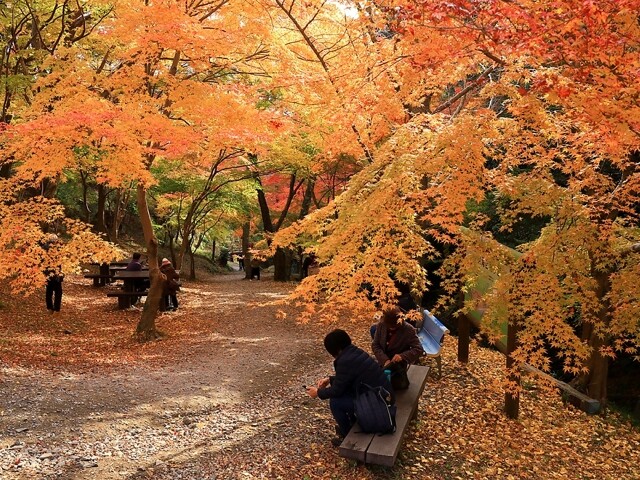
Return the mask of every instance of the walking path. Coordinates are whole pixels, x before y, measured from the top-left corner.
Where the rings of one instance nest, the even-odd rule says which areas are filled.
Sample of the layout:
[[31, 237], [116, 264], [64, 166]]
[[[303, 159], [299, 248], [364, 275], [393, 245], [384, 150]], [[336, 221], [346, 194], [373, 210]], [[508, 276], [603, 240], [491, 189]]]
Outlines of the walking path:
[[[66, 368], [41, 371], [22, 367], [4, 367], [0, 404], [3, 428], [0, 450], [1, 478], [81, 478], [120, 479], [190, 457], [201, 451], [213, 451], [243, 440], [257, 430], [281, 421], [292, 400], [277, 391], [296, 392], [297, 404], [304, 397], [302, 389], [292, 389], [291, 385], [302, 385], [304, 371], [329, 366], [318, 339], [318, 326], [296, 326], [292, 319], [275, 319], [281, 307], [267, 304], [284, 296], [291, 287], [269, 281], [253, 282], [243, 281], [241, 272], [187, 285], [183, 290], [180, 311], [161, 315], [158, 326], [169, 334], [168, 339], [153, 346], [132, 346], [123, 365], [111, 357], [111, 364], [88, 369]], [[82, 306], [101, 301], [104, 314], [88, 320], [97, 329], [105, 328], [104, 322], [112, 322], [115, 306], [108, 300], [103, 302], [104, 290], [90, 287], [79, 279], [66, 284], [63, 312], [59, 318], [44, 317], [33, 322], [60, 322], [60, 328], [73, 330], [72, 335], [82, 336], [82, 326], [64, 327], [65, 319], [90, 312]], [[119, 335], [131, 335], [140, 311], [133, 310], [114, 314], [128, 317], [129, 329], [116, 329]], [[190, 323], [193, 329], [187, 342], [183, 329], [177, 339], [172, 337], [172, 325], [181, 324], [188, 332]]]
[[[48, 316], [39, 297], [23, 300], [5, 293], [0, 315], [0, 443], [0, 475], [1, 479], [160, 480], [311, 479], [340, 480], [544, 478], [638, 479], [640, 460], [640, 433], [616, 415], [592, 417], [563, 405], [559, 397], [530, 384], [522, 396], [520, 421], [508, 421], [501, 412], [503, 402], [501, 354], [472, 345], [471, 363], [466, 366], [455, 362], [455, 338], [447, 338], [443, 354], [443, 379], [430, 378], [419, 407], [419, 420], [408, 435], [394, 470], [356, 465], [338, 457], [329, 444], [333, 423], [325, 402], [308, 399], [301, 387], [331, 371], [331, 362], [320, 341], [331, 325], [295, 325], [295, 311], [270, 303], [285, 296], [293, 286], [265, 280], [244, 281], [242, 272], [185, 283], [179, 311], [161, 314], [157, 323], [168, 335], [164, 340], [141, 345], [131, 339], [141, 311], [120, 311], [105, 292], [81, 278], [66, 279], [62, 313]], [[346, 317], [341, 326], [351, 332], [357, 344], [367, 349], [367, 318], [355, 323]]]

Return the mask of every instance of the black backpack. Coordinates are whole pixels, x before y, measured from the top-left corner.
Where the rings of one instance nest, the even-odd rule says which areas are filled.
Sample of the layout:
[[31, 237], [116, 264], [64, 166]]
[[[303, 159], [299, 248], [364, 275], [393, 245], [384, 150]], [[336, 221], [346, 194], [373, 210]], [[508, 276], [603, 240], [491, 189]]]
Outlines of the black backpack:
[[364, 433], [376, 433], [380, 434], [391, 433], [395, 431], [396, 425], [395, 419], [396, 409], [395, 405], [389, 405], [387, 401], [390, 397], [389, 392], [380, 386], [376, 387], [372, 387], [362, 382], [358, 387], [356, 398], [354, 403], [355, 409], [355, 416], [360, 427], [360, 431]]

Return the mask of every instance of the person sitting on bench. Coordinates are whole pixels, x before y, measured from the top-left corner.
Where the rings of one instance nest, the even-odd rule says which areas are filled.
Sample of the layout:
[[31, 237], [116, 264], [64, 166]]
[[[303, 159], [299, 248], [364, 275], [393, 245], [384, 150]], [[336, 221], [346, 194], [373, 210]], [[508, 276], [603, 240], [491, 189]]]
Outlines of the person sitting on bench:
[[409, 387], [406, 371], [409, 365], [414, 363], [425, 353], [414, 327], [402, 319], [402, 310], [398, 307], [392, 307], [384, 310], [380, 321], [376, 326], [371, 347], [378, 364], [382, 367], [391, 371], [392, 384], [395, 390], [404, 389]]
[[142, 269], [141, 254], [138, 252], [134, 252], [136, 253], [133, 253], [131, 261], [129, 262], [125, 268], [126, 271], [141, 271]]
[[[130, 261], [125, 268], [125, 271], [141, 271], [142, 269], [141, 254], [138, 252], [134, 252]], [[149, 285], [148, 280], [142, 279], [134, 279], [134, 285], [135, 291], [143, 291], [147, 289]], [[131, 297], [131, 304], [135, 304], [139, 301], [141, 297]]]
[[[331, 441], [334, 446], [339, 446], [355, 422], [354, 403], [358, 387], [362, 382], [372, 387], [383, 386], [387, 391], [392, 392], [390, 383], [383, 371], [373, 358], [363, 350], [353, 345], [348, 333], [340, 329], [336, 329], [325, 336], [324, 345], [327, 351], [335, 358], [334, 363], [335, 375], [318, 380], [316, 387], [307, 387], [307, 393], [313, 398], [328, 399], [332, 415], [337, 423], [336, 432], [338, 436]], [[392, 404], [395, 398], [391, 398]]]

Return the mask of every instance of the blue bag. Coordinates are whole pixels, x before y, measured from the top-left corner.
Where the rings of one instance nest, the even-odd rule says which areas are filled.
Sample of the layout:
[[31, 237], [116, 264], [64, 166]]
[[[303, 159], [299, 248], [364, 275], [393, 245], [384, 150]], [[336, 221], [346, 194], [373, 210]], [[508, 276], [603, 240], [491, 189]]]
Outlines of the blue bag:
[[391, 396], [387, 390], [380, 386], [376, 387], [372, 387], [362, 382], [358, 387], [356, 398], [354, 403], [355, 409], [355, 415], [362, 433], [373, 433], [382, 434], [394, 432], [396, 427], [395, 417], [396, 411], [396, 406], [389, 404]]

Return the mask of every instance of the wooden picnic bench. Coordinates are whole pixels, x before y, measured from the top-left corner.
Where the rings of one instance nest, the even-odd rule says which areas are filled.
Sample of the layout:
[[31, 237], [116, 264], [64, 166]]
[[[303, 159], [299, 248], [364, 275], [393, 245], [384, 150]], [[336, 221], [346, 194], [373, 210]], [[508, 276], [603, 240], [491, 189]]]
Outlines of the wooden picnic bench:
[[409, 389], [396, 392], [396, 429], [394, 433], [381, 435], [377, 434], [362, 433], [358, 424], [354, 425], [339, 447], [340, 456], [360, 461], [364, 463], [388, 466], [393, 466], [399, 452], [402, 440], [408, 428], [410, 421], [417, 416], [418, 402], [426, 384], [429, 368], [424, 366], [411, 365], [407, 371], [410, 384]]
[[423, 321], [417, 330], [419, 339], [428, 358], [435, 358], [438, 366], [438, 375], [440, 379], [442, 375], [441, 362], [441, 354], [442, 344], [444, 340], [444, 335], [450, 331], [434, 316], [426, 309], [423, 312]]
[[108, 293], [106, 297], [114, 297], [118, 298], [118, 309], [127, 309], [132, 305], [134, 300], [138, 297], [146, 296], [148, 292], [146, 288], [140, 288], [142, 280], [149, 279], [149, 270], [139, 271], [130, 271], [120, 270], [115, 272], [113, 278], [117, 280], [121, 279], [123, 283], [122, 291]]
[[85, 273], [84, 278], [89, 278], [93, 280], [93, 286], [97, 287], [101, 287], [106, 285], [106, 284], [111, 282], [114, 278], [113, 275], [107, 274], [108, 275], [100, 274], [86, 274]]
[[118, 309], [127, 309], [133, 305], [133, 299], [137, 299], [139, 297], [147, 296], [149, 291], [145, 290], [146, 291], [125, 291], [111, 292], [107, 293], [106, 297], [114, 297], [118, 298]]

